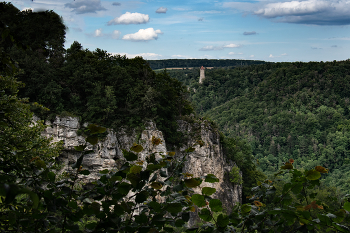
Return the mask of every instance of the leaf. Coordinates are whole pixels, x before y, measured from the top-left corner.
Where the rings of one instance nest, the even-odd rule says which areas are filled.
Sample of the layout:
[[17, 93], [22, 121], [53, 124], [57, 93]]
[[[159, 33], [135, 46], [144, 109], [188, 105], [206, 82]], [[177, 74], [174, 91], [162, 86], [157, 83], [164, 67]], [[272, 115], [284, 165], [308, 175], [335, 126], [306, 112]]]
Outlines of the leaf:
[[148, 217], [144, 214], [146, 213], [142, 213], [142, 214], [134, 216], [135, 218], [135, 222], [139, 224], [142, 224], [148, 222]]
[[223, 210], [222, 203], [219, 199], [211, 199], [209, 202], [209, 207], [210, 207], [212, 211], [217, 212], [221, 211]]
[[344, 209], [340, 209], [340, 210], [334, 213], [334, 214], [336, 217], [337, 218], [333, 219], [334, 222], [339, 223], [343, 221], [346, 215], [346, 211]]
[[81, 145], [77, 146], [74, 146], [74, 149], [77, 151], [84, 151], [84, 150], [86, 147], [86, 145]]
[[90, 207], [96, 216], [100, 211], [100, 204], [98, 202], [95, 202], [91, 203]]
[[162, 188], [163, 186], [161, 183], [157, 182], [153, 182], [151, 185], [152, 188], [157, 189], [157, 190]]
[[315, 170], [321, 173], [328, 173], [328, 169], [325, 168], [321, 166], [317, 166], [316, 165]]
[[135, 154], [131, 152], [129, 152], [123, 149], [122, 151], [123, 153], [124, 158], [128, 161], [134, 161], [138, 159], [138, 156]]
[[109, 170], [108, 169], [104, 169], [104, 170], [98, 172], [101, 174], [108, 174], [109, 172]]
[[179, 219], [175, 221], [175, 226], [178, 227], [182, 227], [185, 223], [185, 221], [181, 219]]
[[117, 191], [122, 194], [125, 195], [127, 195], [131, 189], [132, 188], [130, 184], [125, 182], [123, 182], [119, 184], [118, 187]]
[[147, 170], [152, 171], [150, 172], [161, 169], [163, 167], [161, 165], [155, 164], [157, 165], [153, 164], [148, 164], [147, 166]]
[[221, 214], [220, 214], [217, 219], [217, 222], [219, 226], [224, 228], [225, 227], [228, 225], [229, 221], [229, 220], [228, 216]]
[[91, 173], [87, 170], [82, 170], [78, 173], [84, 175], [88, 175]]
[[54, 172], [49, 172], [47, 175], [50, 181], [53, 182], [55, 181], [56, 176]]
[[188, 147], [185, 151], [186, 153], [190, 153], [196, 150], [194, 149], [196, 148], [191, 147], [189, 149]]
[[306, 175], [306, 179], [311, 180], [318, 180], [321, 176], [320, 172], [313, 169], [312, 170], [306, 171], [305, 174]]
[[90, 124], [86, 127], [90, 130], [90, 134], [100, 134], [105, 132], [106, 130], [106, 128], [104, 127], [99, 126], [95, 124]]
[[292, 164], [290, 162], [286, 162], [284, 166], [281, 166], [281, 169], [293, 169], [294, 168]]
[[189, 179], [185, 179], [184, 181], [185, 185], [189, 188], [193, 188], [199, 186], [202, 182], [202, 180], [198, 178], [193, 178]]
[[46, 168], [46, 164], [43, 160], [39, 159], [38, 158], [35, 162], [35, 165], [39, 168], [44, 168], [42, 169]]
[[206, 202], [204, 196], [199, 194], [193, 194], [191, 198], [191, 201], [196, 205], [199, 207], [202, 207], [206, 205]]
[[243, 214], [248, 213], [250, 212], [252, 207], [248, 204], [243, 204], [241, 207], [241, 211]]
[[152, 201], [147, 204], [157, 212], [160, 212], [162, 207], [158, 202]]
[[129, 149], [132, 151], [138, 153], [142, 151], [143, 149], [143, 147], [141, 145], [137, 144], [133, 143], [135, 144]]
[[345, 202], [343, 208], [348, 211], [350, 212], [350, 202]]
[[299, 194], [302, 190], [303, 188], [303, 184], [302, 183], [298, 183], [292, 188], [292, 192], [295, 194]]
[[149, 194], [148, 192], [144, 190], [144, 191], [139, 192], [141, 193], [136, 194], [136, 198], [135, 199], [136, 203], [142, 203], [146, 201], [149, 195]]
[[138, 174], [142, 171], [142, 167], [140, 166], [135, 165], [130, 168], [130, 172], [134, 174]]
[[182, 207], [181, 203], [169, 203], [166, 208], [167, 211], [171, 213], [175, 213], [174, 214], [178, 213], [182, 211]]
[[72, 165], [72, 168], [75, 169], [76, 168], [80, 168], [81, 165], [84, 157], [84, 154], [82, 155], [78, 158], [77, 162]]
[[209, 196], [215, 193], [216, 191], [216, 189], [214, 188], [207, 187], [203, 187], [202, 190], [202, 194], [204, 195], [208, 195]]
[[175, 156], [175, 152], [168, 152], [168, 155], [172, 157]]
[[219, 182], [219, 180], [216, 176], [212, 174], [208, 174], [205, 179], [205, 183], [206, 182], [212, 183]]
[[90, 143], [92, 145], [96, 145], [98, 142], [98, 137], [96, 136], [89, 136], [86, 138], [86, 142]]
[[190, 213], [188, 212], [183, 212], [182, 215], [182, 220], [185, 220], [183, 221], [188, 222], [190, 218]]
[[198, 214], [199, 217], [205, 221], [209, 221], [213, 219], [212, 218], [210, 211], [206, 208], [203, 208]]

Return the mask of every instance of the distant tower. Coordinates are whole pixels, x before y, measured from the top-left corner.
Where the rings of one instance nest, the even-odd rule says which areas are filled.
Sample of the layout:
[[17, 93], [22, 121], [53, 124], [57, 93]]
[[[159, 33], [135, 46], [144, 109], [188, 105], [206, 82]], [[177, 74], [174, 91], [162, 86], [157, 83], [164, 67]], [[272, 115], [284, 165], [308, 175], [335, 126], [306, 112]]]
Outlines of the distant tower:
[[199, 83], [202, 83], [204, 81], [205, 77], [205, 68], [202, 66], [200, 69], [200, 76]]

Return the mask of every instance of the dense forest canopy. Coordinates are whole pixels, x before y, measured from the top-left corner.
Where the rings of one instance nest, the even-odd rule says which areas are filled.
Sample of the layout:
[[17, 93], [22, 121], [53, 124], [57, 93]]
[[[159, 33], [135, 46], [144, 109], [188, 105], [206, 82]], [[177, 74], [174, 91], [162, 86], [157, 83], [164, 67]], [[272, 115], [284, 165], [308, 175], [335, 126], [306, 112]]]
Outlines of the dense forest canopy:
[[349, 127], [350, 107], [349, 103], [350, 91], [350, 60], [335, 62], [313, 62], [273, 63], [230, 69], [221, 68], [206, 70], [206, 78], [202, 84], [198, 83], [199, 69], [190, 71], [186, 70], [170, 70], [169, 74], [185, 83], [191, 92], [191, 99], [197, 112], [214, 120], [225, 135], [232, 137], [240, 136], [246, 138], [250, 143], [253, 153], [258, 165], [265, 173], [270, 174], [275, 173], [286, 159], [293, 158], [296, 165], [309, 170], [317, 164], [327, 167], [331, 174], [324, 181], [329, 185], [335, 185], [348, 193], [350, 186], [350, 175], [348, 169], [350, 162], [349, 144], [350, 136]]

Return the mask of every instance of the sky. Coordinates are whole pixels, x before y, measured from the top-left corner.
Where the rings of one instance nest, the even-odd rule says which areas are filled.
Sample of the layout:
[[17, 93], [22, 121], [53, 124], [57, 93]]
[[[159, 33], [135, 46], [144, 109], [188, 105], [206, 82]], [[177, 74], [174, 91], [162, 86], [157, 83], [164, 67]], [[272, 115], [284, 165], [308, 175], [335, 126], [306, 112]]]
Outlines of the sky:
[[137, 1], [113, 0], [14, 0], [10, 2], [22, 11], [30, 8], [34, 11], [52, 10], [62, 16], [64, 22], [67, 27], [65, 48], [69, 48], [74, 41], [78, 41], [86, 49], [93, 50], [100, 48], [112, 54], [120, 54], [129, 57], [141, 56], [146, 60], [169, 59], [182, 59], [195, 58], [260, 60], [276, 62], [311, 61], [322, 61], [345, 60], [350, 58], [350, 0], [311, 0], [301, 1], [265, 0], [247, 1], [171, 0], [141, 0]]

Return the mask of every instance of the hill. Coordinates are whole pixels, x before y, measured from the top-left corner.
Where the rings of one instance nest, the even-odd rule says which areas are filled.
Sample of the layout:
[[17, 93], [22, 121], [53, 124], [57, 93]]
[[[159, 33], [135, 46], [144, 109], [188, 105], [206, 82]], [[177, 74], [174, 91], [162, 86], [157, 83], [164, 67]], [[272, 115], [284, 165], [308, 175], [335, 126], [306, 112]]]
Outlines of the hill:
[[349, 118], [350, 110], [349, 100], [350, 94], [350, 60], [335, 62], [313, 62], [273, 63], [228, 69], [215, 69], [206, 71], [206, 79], [203, 84], [198, 84], [198, 74], [193, 72], [186, 75], [183, 71], [172, 71], [168, 73], [182, 81], [184, 79], [191, 93], [191, 99], [198, 114], [208, 117], [216, 122], [225, 135], [232, 137], [244, 137], [249, 141], [255, 158], [259, 167], [267, 174], [271, 174], [277, 171], [284, 161], [293, 158], [297, 167], [308, 169], [320, 165], [327, 167], [330, 173], [325, 180], [326, 184], [331, 184], [339, 187], [344, 191], [348, 191], [350, 187], [350, 175], [348, 168], [350, 161], [350, 122]]

